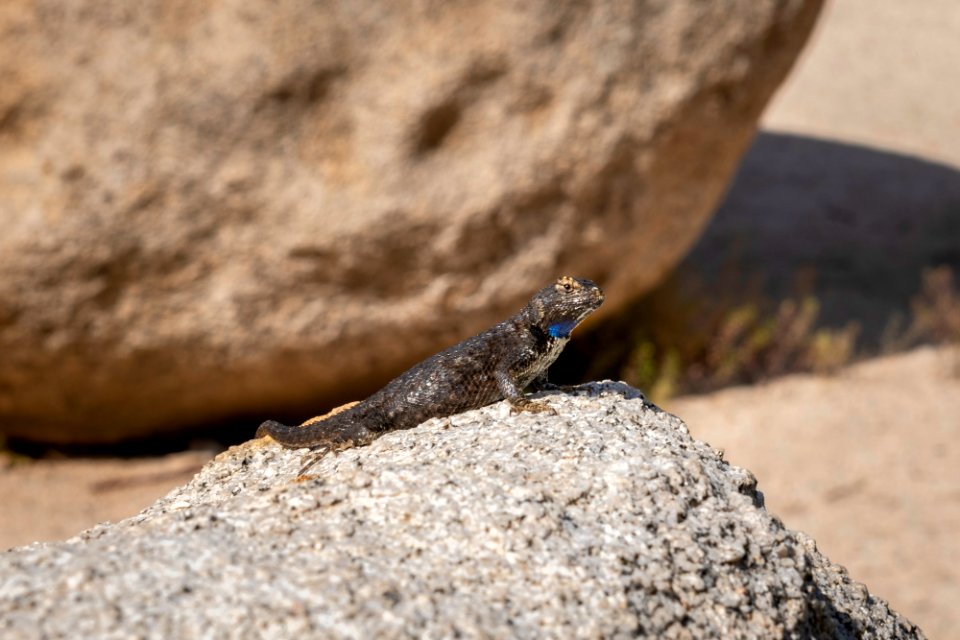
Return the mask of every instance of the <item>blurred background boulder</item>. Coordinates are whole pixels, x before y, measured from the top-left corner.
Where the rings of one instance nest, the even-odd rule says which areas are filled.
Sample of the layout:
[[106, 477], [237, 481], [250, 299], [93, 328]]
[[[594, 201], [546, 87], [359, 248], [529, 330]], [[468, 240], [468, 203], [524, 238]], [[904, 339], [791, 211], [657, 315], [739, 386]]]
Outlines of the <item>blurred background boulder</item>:
[[7, 0], [0, 12], [0, 425], [7, 436], [54, 443], [108, 442], [281, 407], [305, 412], [374, 387], [410, 363], [513, 312], [538, 286], [564, 272], [598, 279], [608, 292], [607, 313], [654, 285], [696, 240], [755, 131], [757, 117], [803, 45], [822, 3], [818, 0], [531, 2], [252, 2]]

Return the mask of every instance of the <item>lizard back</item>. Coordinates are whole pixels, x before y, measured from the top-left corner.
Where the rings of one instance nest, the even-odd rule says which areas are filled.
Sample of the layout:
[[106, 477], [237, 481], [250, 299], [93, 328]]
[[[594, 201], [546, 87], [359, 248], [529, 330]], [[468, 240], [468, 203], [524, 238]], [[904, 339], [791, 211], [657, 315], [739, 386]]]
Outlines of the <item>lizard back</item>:
[[568, 341], [573, 328], [603, 302], [603, 293], [592, 281], [565, 277], [538, 292], [522, 310], [509, 319], [428, 358], [399, 375], [374, 394], [351, 408], [323, 420], [298, 427], [267, 420], [259, 427], [257, 436], [269, 435], [285, 446], [343, 448], [369, 442], [385, 431], [411, 428], [432, 417], [442, 417], [484, 406], [505, 398], [520, 410], [543, 410], [542, 406], [523, 398], [523, 389], [536, 380], [545, 380], [547, 369], [556, 359]]

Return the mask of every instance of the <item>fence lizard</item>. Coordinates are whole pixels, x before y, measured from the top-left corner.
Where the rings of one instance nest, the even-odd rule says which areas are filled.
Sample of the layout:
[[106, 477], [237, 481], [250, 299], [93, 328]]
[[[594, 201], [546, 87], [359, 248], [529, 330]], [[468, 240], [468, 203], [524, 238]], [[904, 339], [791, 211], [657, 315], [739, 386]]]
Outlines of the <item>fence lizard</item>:
[[603, 302], [604, 296], [600, 288], [590, 280], [562, 277], [553, 284], [538, 291], [523, 309], [510, 318], [479, 334], [426, 359], [400, 375], [368, 398], [326, 418], [299, 426], [287, 426], [271, 420], [262, 423], [256, 433], [257, 437], [268, 435], [284, 446], [291, 448], [318, 448], [320, 454], [366, 444], [388, 431], [412, 428], [432, 417], [443, 417], [484, 406], [506, 398], [515, 411], [554, 412], [550, 406], [523, 397], [525, 387], [542, 388], [547, 384], [547, 369], [556, 359], [570, 338], [571, 331]]

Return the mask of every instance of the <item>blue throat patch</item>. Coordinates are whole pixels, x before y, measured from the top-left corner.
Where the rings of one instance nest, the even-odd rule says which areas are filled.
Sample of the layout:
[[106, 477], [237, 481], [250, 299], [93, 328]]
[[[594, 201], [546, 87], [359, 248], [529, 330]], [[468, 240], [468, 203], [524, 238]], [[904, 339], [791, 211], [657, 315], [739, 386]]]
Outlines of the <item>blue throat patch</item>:
[[568, 338], [571, 332], [577, 323], [574, 321], [569, 320], [565, 321], [559, 322], [553, 324], [548, 327], [548, 334], [554, 338]]

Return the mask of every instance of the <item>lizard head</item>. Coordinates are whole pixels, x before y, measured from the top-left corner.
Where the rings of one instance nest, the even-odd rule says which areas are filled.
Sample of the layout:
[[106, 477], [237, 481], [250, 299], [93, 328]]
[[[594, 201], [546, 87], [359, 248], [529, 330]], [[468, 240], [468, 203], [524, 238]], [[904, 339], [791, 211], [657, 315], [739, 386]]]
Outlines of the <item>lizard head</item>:
[[535, 294], [528, 305], [537, 325], [553, 338], [568, 338], [572, 330], [587, 316], [601, 305], [604, 299], [603, 291], [593, 281], [565, 276], [560, 278], [553, 284], [542, 289]]

